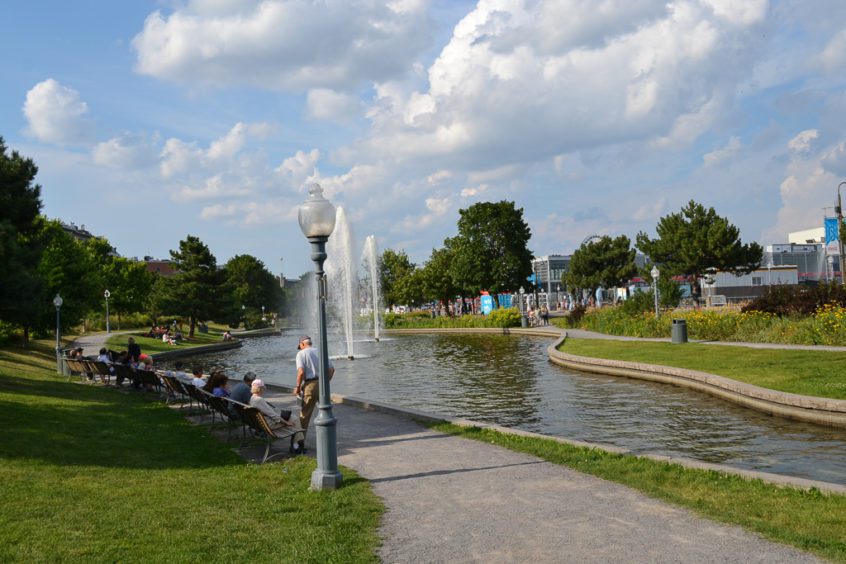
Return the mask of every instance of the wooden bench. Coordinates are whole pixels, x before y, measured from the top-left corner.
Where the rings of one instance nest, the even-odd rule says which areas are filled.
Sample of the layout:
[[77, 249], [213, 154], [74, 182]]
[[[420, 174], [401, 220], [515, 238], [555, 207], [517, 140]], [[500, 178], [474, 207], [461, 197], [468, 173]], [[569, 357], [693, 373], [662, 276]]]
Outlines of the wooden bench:
[[230, 402], [234, 404], [244, 424], [249, 428], [254, 431], [257, 436], [265, 438], [266, 446], [263, 458], [261, 464], [272, 458], [283, 455], [284, 453], [278, 453], [270, 455], [271, 446], [276, 440], [289, 439], [289, 453], [293, 452], [294, 443], [297, 434], [304, 431], [297, 425], [275, 428], [271, 426], [263, 414], [256, 408], [244, 405], [237, 402]]

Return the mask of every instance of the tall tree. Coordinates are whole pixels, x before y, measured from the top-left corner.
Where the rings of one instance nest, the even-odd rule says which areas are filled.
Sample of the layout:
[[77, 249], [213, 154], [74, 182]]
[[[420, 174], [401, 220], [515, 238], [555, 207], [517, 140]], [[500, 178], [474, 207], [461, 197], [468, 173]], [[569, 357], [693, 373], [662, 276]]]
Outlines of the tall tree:
[[408, 293], [404, 287], [405, 279], [413, 275], [416, 267], [409, 259], [404, 249], [398, 252], [388, 248], [383, 251], [379, 264], [380, 283], [385, 304], [389, 306], [408, 303]]
[[740, 239], [739, 230], [725, 218], [718, 216], [713, 207], [707, 209], [702, 205], [691, 200], [681, 211], [661, 218], [656, 227], [658, 238], [652, 239], [643, 231], [636, 236], [637, 247], [669, 274], [692, 276], [695, 288], [696, 282], [708, 268], [716, 268], [723, 271], [731, 271], [738, 275], [749, 273], [760, 266], [763, 253], [762, 247], [758, 243], [743, 244]]
[[177, 314], [189, 318], [189, 337], [193, 337], [197, 321], [213, 319], [221, 314], [227, 294], [221, 288], [223, 280], [217, 268], [216, 259], [207, 246], [196, 236], [188, 235], [185, 240], [180, 241], [178, 250], [170, 250], [171, 257], [178, 273], [170, 277], [161, 277], [155, 284], [152, 296], [152, 307], [156, 312]]
[[622, 235], [613, 239], [609, 236], [604, 236], [597, 240], [587, 242], [574, 252], [571, 258], [569, 269], [565, 276], [565, 282], [569, 288], [593, 288], [600, 287], [609, 288], [621, 286], [638, 272], [635, 263], [635, 252], [628, 237]]
[[457, 236], [444, 242], [453, 252], [450, 270], [454, 281], [463, 293], [476, 294], [481, 290], [489, 290], [492, 294], [513, 290], [525, 283], [526, 279], [532, 272], [531, 262], [532, 254], [528, 247], [531, 232], [528, 224], [523, 220], [523, 208], [516, 209], [513, 202], [503, 201], [497, 203], [481, 202], [460, 211]]
[[446, 303], [457, 295], [458, 289], [453, 281], [451, 273], [452, 251], [446, 247], [439, 249], [433, 249], [429, 259], [421, 269], [423, 289], [424, 296], [428, 299], [439, 301]]
[[40, 186], [34, 183], [38, 168], [31, 159], [23, 158], [16, 152], [8, 153], [4, 140], [0, 136], [0, 319], [25, 327], [24, 342], [28, 339], [27, 322], [31, 320], [36, 301], [40, 295], [40, 281], [36, 271], [41, 251], [35, 236], [39, 229], [39, 214], [42, 204], [40, 197]]
[[265, 266], [262, 261], [250, 255], [236, 255], [225, 264], [223, 271], [225, 285], [230, 293], [231, 298], [227, 313], [228, 318], [232, 321], [237, 320], [241, 315], [241, 305], [256, 311], [265, 306], [268, 311], [282, 311], [284, 304], [284, 296], [277, 279]]

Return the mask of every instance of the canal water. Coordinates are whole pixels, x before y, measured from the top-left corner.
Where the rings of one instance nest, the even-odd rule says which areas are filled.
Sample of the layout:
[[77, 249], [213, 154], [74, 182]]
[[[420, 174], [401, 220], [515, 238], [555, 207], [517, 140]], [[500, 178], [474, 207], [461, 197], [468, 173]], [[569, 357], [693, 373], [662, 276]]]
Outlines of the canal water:
[[[415, 409], [578, 440], [627, 448], [637, 453], [656, 453], [846, 485], [846, 431], [771, 417], [695, 391], [669, 385], [609, 376], [579, 373], [550, 363], [546, 352], [550, 338], [499, 335], [417, 334], [389, 336], [380, 342], [356, 341], [356, 360], [332, 356], [337, 371], [332, 383], [333, 392]], [[206, 370], [213, 365], [222, 365], [233, 379], [251, 369], [267, 382], [291, 385], [295, 382], [295, 358], [298, 333], [290, 332], [281, 336], [247, 339], [240, 349], [205, 355], [196, 359]], [[341, 339], [330, 334], [330, 355], [341, 354]]]

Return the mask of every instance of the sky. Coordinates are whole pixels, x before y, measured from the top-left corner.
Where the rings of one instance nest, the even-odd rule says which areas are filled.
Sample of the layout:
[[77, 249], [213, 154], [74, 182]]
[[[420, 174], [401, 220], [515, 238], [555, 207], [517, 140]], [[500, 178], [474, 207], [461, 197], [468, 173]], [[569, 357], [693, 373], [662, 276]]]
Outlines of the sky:
[[822, 226], [824, 215], [832, 215], [839, 182], [846, 180], [846, 3], [841, 0], [484, 0], [477, 3], [458, 0], [166, 0], [146, 2], [11, 0], [0, 23], [0, 133], [8, 147], [37, 162], [45, 215], [74, 223], [108, 239], [123, 256], [166, 258], [188, 234], [200, 237], [221, 263], [238, 254], [256, 255], [272, 272], [293, 278], [310, 269], [309, 248], [296, 219], [310, 182], [319, 182], [330, 201], [344, 208], [360, 247], [373, 234], [380, 249], [404, 250], [419, 265], [455, 231], [460, 210], [482, 201], [514, 200], [532, 230], [530, 249], [538, 256], [573, 252], [588, 235], [655, 235], [656, 221], [693, 200], [713, 208], [740, 228], [743, 242], [784, 243], [788, 232]]

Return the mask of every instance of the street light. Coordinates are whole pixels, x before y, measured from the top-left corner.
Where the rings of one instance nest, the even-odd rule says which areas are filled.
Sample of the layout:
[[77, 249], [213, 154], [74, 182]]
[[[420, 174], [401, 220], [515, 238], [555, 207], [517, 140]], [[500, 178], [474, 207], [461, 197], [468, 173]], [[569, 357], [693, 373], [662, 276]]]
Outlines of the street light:
[[263, 305], [261, 306], [262, 310], [262, 321], [266, 321], [265, 310], [265, 306]]
[[109, 305], [110, 291], [106, 288], [104, 295], [106, 306], [106, 328], [107, 334], [110, 333]]
[[771, 275], [771, 271], [774, 265], [772, 259], [773, 258], [769, 258], [767, 263], [768, 275], [768, 286], [772, 286]]
[[658, 293], [657, 283], [660, 272], [657, 266], [653, 266], [650, 273], [652, 277], [653, 285], [654, 301], [656, 320], [659, 316], [659, 312]]
[[841, 274], [841, 284], [846, 283], [846, 281], [843, 264], [844, 249], [842, 239], [840, 232], [843, 227], [843, 222], [842, 203], [840, 190], [842, 186], [846, 185], [846, 182], [841, 182], [838, 186], [838, 195], [835, 210], [838, 223], [838, 246], [839, 266]]
[[525, 306], [524, 299], [525, 289], [521, 286], [518, 291], [519, 295], [519, 306], [521, 317], [521, 327], [527, 327], [527, 322], [525, 314]]
[[245, 332], [247, 329], [247, 323], [245, 310], [245, 306], [243, 303], [241, 307], [242, 311], [242, 319]]
[[326, 279], [323, 265], [327, 257], [326, 244], [335, 226], [335, 207], [322, 196], [323, 191], [319, 184], [313, 183], [309, 187], [309, 198], [299, 207], [298, 217], [301, 230], [311, 244], [311, 258], [314, 262], [317, 291], [319, 352], [320, 360], [318, 413], [315, 420], [317, 451], [317, 469], [312, 473], [311, 490], [337, 489], [342, 483], [342, 476], [338, 469], [336, 443], [336, 420], [333, 416], [328, 374], [329, 362], [327, 344], [326, 315]]
[[57, 370], [59, 374], [63, 373], [62, 366], [62, 357], [60, 341], [60, 311], [63, 301], [63, 300], [58, 292], [52, 301], [56, 309], [56, 348]]

